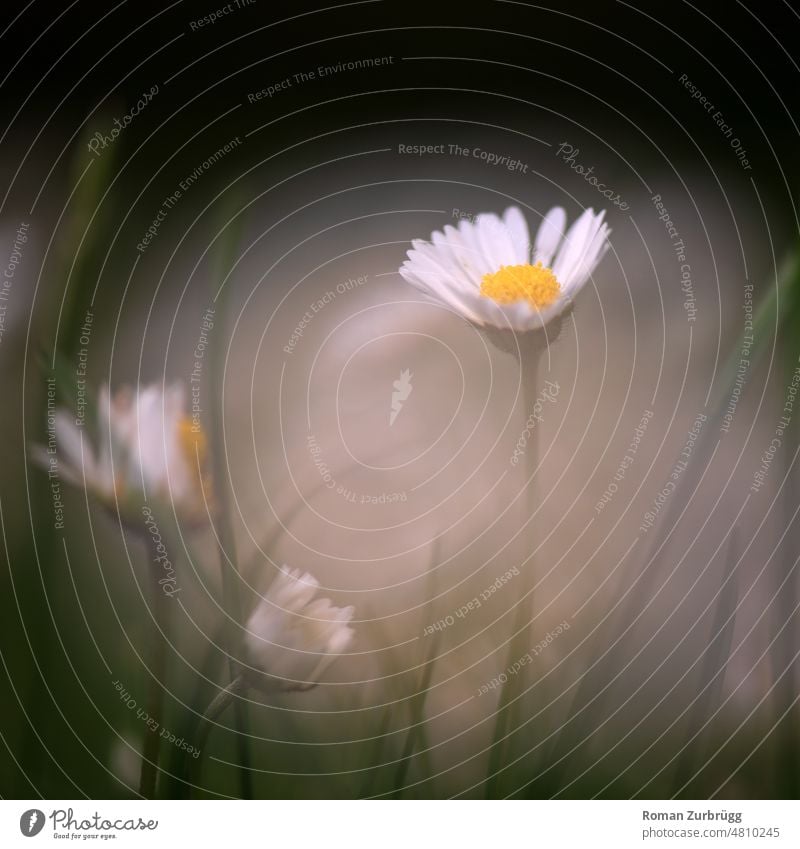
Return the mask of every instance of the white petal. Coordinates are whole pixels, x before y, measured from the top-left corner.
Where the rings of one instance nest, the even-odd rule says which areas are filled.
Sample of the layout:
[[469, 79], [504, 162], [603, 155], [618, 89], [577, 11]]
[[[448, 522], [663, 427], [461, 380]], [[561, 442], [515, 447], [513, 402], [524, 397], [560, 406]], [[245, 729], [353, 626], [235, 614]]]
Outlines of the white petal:
[[537, 231], [533, 255], [533, 263], [541, 262], [545, 267], [550, 267], [556, 251], [564, 236], [566, 221], [566, 214], [563, 208], [558, 206], [551, 209], [544, 218]]
[[75, 425], [71, 416], [65, 410], [58, 410], [54, 417], [54, 422], [57, 450], [61, 456], [60, 459], [74, 470], [80, 472], [85, 464], [89, 470], [90, 475], [94, 465], [90, 449], [85, 452], [86, 456], [84, 460], [81, 444], [81, 429]]
[[587, 241], [582, 255], [570, 274], [570, 279], [565, 291], [572, 296], [579, 291], [596, 267], [608, 248], [608, 236], [610, 232], [610, 228], [602, 222], [602, 213], [595, 219], [596, 229], [587, 236]]
[[494, 270], [506, 265], [514, 265], [516, 261], [516, 249], [509, 232], [507, 228], [495, 214], [482, 214], [477, 217], [475, 226], [479, 249], [482, 255], [487, 259]]
[[[449, 259], [459, 272], [459, 279], [467, 290], [474, 290], [480, 287], [480, 276], [477, 271], [474, 258], [474, 248], [465, 246], [461, 233], [457, 228], [447, 225], [444, 229], [444, 236], [437, 246], [441, 245]], [[434, 234], [435, 238], [441, 234]]]
[[509, 207], [505, 212], [503, 216], [503, 221], [508, 230], [515, 249], [516, 264], [527, 264], [530, 260], [531, 252], [529, 231], [527, 222], [521, 211], [516, 207]]
[[463, 220], [459, 225], [458, 229], [463, 248], [463, 257], [462, 261], [471, 278], [480, 281], [485, 274], [494, 272], [498, 268], [490, 258], [484, 256], [477, 227], [467, 220]]
[[439, 280], [446, 280], [453, 285], [463, 291], [473, 291], [477, 285], [475, 280], [466, 269], [463, 261], [463, 253], [458, 232], [453, 227], [447, 227], [445, 233], [433, 233], [434, 243], [414, 243], [421, 266], [430, 269], [436, 269]]
[[400, 268], [399, 272], [404, 279], [434, 299], [450, 307], [458, 314], [471, 321], [480, 322], [479, 318], [472, 307], [468, 305], [464, 296], [459, 294], [446, 278], [434, 269], [421, 269], [420, 265], [416, 263], [410, 268], [407, 262]]
[[311, 600], [319, 587], [318, 581], [308, 573], [301, 575], [299, 570], [287, 571], [285, 567], [275, 578], [267, 593], [267, 599], [278, 608], [290, 611], [298, 611]]
[[570, 228], [559, 251], [553, 267], [553, 271], [557, 279], [563, 288], [568, 289], [571, 283], [571, 275], [581, 261], [588, 242], [595, 229], [594, 223], [595, 217], [592, 209], [588, 208]]

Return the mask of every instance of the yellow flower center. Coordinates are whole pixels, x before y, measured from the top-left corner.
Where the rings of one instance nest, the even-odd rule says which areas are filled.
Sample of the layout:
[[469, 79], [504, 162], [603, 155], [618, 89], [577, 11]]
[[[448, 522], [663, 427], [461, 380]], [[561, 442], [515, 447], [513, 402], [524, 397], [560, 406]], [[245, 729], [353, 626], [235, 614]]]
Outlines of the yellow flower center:
[[178, 422], [178, 439], [187, 462], [191, 465], [195, 465], [197, 456], [202, 467], [205, 463], [207, 456], [207, 439], [204, 431], [200, 425], [195, 423], [187, 416], [183, 416]]
[[498, 271], [484, 275], [481, 282], [480, 294], [491, 299], [500, 304], [508, 304], [526, 301], [532, 306], [539, 309], [549, 306], [557, 300], [561, 290], [558, 281], [550, 268], [544, 267], [541, 262], [534, 265], [527, 264], [523, 265], [501, 266]]
[[210, 476], [207, 471], [208, 457], [208, 441], [202, 426], [194, 422], [191, 418], [184, 416], [178, 421], [178, 440], [185, 459], [191, 469], [196, 469], [199, 460], [200, 478], [199, 483], [206, 496], [206, 499], [210, 499], [212, 493]]

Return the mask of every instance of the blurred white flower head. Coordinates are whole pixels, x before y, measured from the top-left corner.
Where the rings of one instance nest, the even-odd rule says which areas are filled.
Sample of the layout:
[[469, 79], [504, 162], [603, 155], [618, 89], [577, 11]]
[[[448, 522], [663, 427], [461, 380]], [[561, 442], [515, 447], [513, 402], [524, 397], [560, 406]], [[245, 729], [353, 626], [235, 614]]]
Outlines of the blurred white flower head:
[[325, 670], [350, 645], [354, 632], [349, 624], [355, 610], [352, 606], [337, 608], [328, 598], [314, 598], [319, 587], [318, 581], [308, 573], [301, 574], [299, 570], [289, 570], [285, 565], [271, 584], [267, 593], [247, 621], [245, 645], [249, 661], [255, 669], [247, 673], [250, 681], [264, 691], [288, 691], [309, 689], [315, 685]]
[[431, 234], [431, 241], [413, 240], [407, 259], [398, 271], [403, 278], [429, 296], [448, 306], [475, 324], [522, 332], [539, 328], [563, 312], [591, 275], [607, 249], [610, 229], [603, 221], [604, 210], [597, 214], [589, 207], [566, 231], [566, 212], [560, 207], [553, 207], [540, 223], [532, 252], [527, 222], [518, 208], [510, 206], [501, 218], [493, 214], [481, 214], [472, 222], [464, 219], [457, 228], [449, 225]]
[[137, 787], [140, 773], [141, 761], [140, 744], [129, 734], [116, 734], [112, 740], [109, 756], [109, 767], [114, 776], [130, 789]]
[[48, 425], [54, 436], [55, 454], [51, 447], [35, 446], [35, 460], [48, 469], [55, 468], [60, 478], [79, 486], [85, 486], [89, 492], [108, 506], [118, 505], [122, 512], [139, 509], [145, 496], [173, 504], [178, 515], [190, 521], [200, 521], [206, 519], [211, 496], [210, 478], [208, 474], [208, 448], [205, 433], [186, 413], [186, 393], [183, 384], [177, 383], [165, 388], [158, 384], [147, 385], [137, 393], [125, 386], [112, 396], [106, 384], [99, 389], [97, 407], [97, 445], [92, 445], [86, 435], [86, 427], [77, 425], [74, 417], [64, 408], [56, 410]]

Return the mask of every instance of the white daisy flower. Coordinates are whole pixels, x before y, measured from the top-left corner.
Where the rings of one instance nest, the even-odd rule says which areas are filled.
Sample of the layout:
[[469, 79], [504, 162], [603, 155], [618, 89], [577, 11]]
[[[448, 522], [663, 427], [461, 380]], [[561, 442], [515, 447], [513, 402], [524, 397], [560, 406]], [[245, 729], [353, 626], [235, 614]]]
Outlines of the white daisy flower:
[[245, 644], [248, 659], [252, 666], [266, 674], [247, 672], [251, 683], [268, 692], [311, 689], [318, 681], [321, 675], [348, 646], [354, 634], [349, 624], [354, 614], [354, 607], [337, 608], [328, 598], [314, 598], [319, 586], [318, 581], [308, 573], [301, 574], [299, 570], [290, 570], [284, 566], [247, 622]]
[[404, 279], [434, 299], [449, 306], [475, 324], [521, 332], [539, 328], [563, 312], [591, 275], [607, 249], [610, 229], [603, 221], [605, 211], [596, 214], [589, 207], [565, 233], [566, 213], [560, 206], [551, 209], [540, 224], [532, 250], [526, 220], [518, 208], [510, 206], [501, 219], [492, 213], [479, 215], [474, 224], [468, 220], [432, 233], [431, 242], [415, 239], [399, 272]]
[[[177, 383], [164, 389], [159, 383], [145, 387], [137, 394], [125, 386], [112, 396], [105, 385], [99, 389], [97, 409], [98, 445], [94, 446], [85, 438], [85, 427], [78, 426], [69, 411], [58, 409], [48, 424], [55, 435], [55, 450], [36, 445], [34, 456], [37, 462], [49, 470], [54, 468], [61, 479], [78, 486], [86, 485], [88, 491], [108, 506], [118, 505], [123, 512], [140, 509], [145, 496], [172, 502], [179, 515], [190, 520], [205, 520], [211, 495], [206, 436], [201, 427], [186, 414], [186, 393], [182, 384]], [[50, 460], [54, 455], [56, 459], [55, 467]]]

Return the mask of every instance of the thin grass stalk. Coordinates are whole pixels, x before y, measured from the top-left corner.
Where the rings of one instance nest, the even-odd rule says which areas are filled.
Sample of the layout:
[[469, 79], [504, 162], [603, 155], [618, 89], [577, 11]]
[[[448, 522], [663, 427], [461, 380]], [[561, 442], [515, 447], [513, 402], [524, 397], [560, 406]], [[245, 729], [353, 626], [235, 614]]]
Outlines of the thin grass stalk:
[[[212, 347], [210, 362], [210, 397], [217, 391], [219, 402], [209, 404], [213, 475], [216, 506], [214, 519], [221, 578], [225, 622], [224, 647], [229, 656], [229, 673], [232, 681], [236, 680], [240, 672], [242, 610], [239, 592], [240, 579], [234, 534], [230, 519], [229, 471], [224, 433], [224, 394], [225, 348], [219, 337]], [[227, 298], [229, 276], [238, 248], [243, 220], [241, 216], [233, 216], [226, 225], [224, 235], [220, 239], [218, 274], [215, 279], [222, 282], [216, 301], [216, 325], [219, 334], [225, 327], [225, 306]], [[238, 698], [235, 703], [235, 730], [242, 798], [248, 799], [253, 797], [251, 762], [248, 742], [249, 728], [246, 704]]]
[[[402, 754], [396, 771], [394, 783], [395, 794], [398, 798], [405, 784], [407, 774], [411, 759], [419, 740], [423, 727], [424, 708], [435, 662], [438, 652], [440, 632], [437, 632], [429, 643], [423, 662], [422, 670], [415, 694], [411, 697], [409, 705], [409, 728]], [[426, 623], [434, 622], [434, 600], [436, 596], [436, 568], [439, 562], [439, 542], [438, 538], [433, 542], [427, 573], [426, 589], [428, 601], [424, 608], [423, 617], [425, 621], [422, 628], [424, 633]]]
[[736, 569], [739, 546], [735, 527], [730, 535], [722, 584], [715, 609], [711, 633], [712, 637], [705, 655], [698, 688], [703, 694], [694, 703], [687, 722], [687, 741], [676, 767], [673, 785], [676, 790], [681, 788], [695, 772], [695, 765], [704, 750], [698, 741], [693, 741], [695, 729], [700, 728], [720, 703], [726, 668], [729, 660], [735, 627], [735, 613], [739, 596]]
[[410, 764], [416, 748], [423, 736], [424, 711], [438, 649], [441, 635], [437, 633], [431, 638], [416, 692], [410, 699], [410, 725], [400, 760], [397, 766], [394, 781], [394, 797], [399, 798], [404, 788]]
[[383, 763], [383, 754], [386, 748], [386, 739], [390, 734], [390, 730], [393, 713], [393, 705], [389, 704], [383, 708], [371, 752], [369, 756], [369, 766], [366, 771], [359, 793], [359, 798], [367, 798], [374, 795]]
[[239, 676], [231, 681], [225, 688], [219, 691], [204, 712], [198, 731], [197, 743], [200, 753], [199, 757], [192, 766], [190, 781], [193, 786], [198, 786], [203, 760], [203, 754], [206, 749], [210, 734], [218, 720], [230, 704], [241, 701], [241, 696], [246, 690], [246, 684], [243, 677]]
[[[784, 623], [789, 623], [783, 636], [775, 642], [773, 670], [790, 669], [776, 688], [776, 716], [788, 711], [780, 725], [776, 738], [778, 747], [775, 768], [775, 787], [773, 793], [774, 798], [797, 798], [800, 794], [800, 759], [796, 739], [800, 710], [793, 702], [796, 697], [798, 682], [797, 675], [792, 673], [792, 659], [796, 645], [800, 642], [800, 632], [794, 613], [794, 603], [800, 588], [796, 575], [783, 592], [778, 593], [778, 619], [775, 631]], [[796, 333], [800, 320], [800, 267], [791, 279], [781, 327], [783, 373], [782, 396], [793, 379], [800, 355]], [[784, 435], [783, 455], [786, 474], [781, 502], [784, 527], [788, 527], [793, 519], [794, 508], [800, 498], [797, 469], [790, 466], [797, 452], [799, 436], [800, 401], [796, 399]], [[788, 533], [783, 544], [783, 552], [780, 561], [782, 569], [775, 579], [776, 588], [782, 584], [785, 575], [792, 571], [800, 553], [797, 533]]]
[[163, 727], [164, 698], [167, 663], [167, 643], [169, 638], [170, 624], [169, 607], [170, 601], [159, 582], [159, 574], [157, 565], [149, 562], [147, 566], [151, 593], [153, 624], [152, 635], [151, 658], [149, 669], [151, 679], [148, 692], [147, 707], [148, 716], [155, 722], [155, 731], [146, 726], [144, 742], [142, 749], [139, 794], [148, 800], [156, 798], [161, 737], [157, 731]]
[[[387, 702], [381, 714], [377, 732], [369, 759], [370, 766], [364, 771], [364, 778], [359, 793], [359, 798], [367, 798], [375, 795], [381, 773], [385, 764], [384, 757], [389, 739], [400, 731], [390, 731], [393, 716], [397, 712], [396, 704], [402, 701], [405, 695], [395, 683], [401, 675], [401, 664], [399, 658], [399, 650], [395, 647], [380, 651], [382, 658], [388, 656], [388, 660], [382, 660], [381, 667], [384, 681], [391, 680], [391, 690], [386, 694]], [[362, 609], [363, 622], [369, 621], [369, 631], [368, 642], [373, 645], [392, 646], [392, 641], [382, 624], [368, 609]], [[390, 759], [387, 763], [393, 763]]]
[[[88, 272], [94, 246], [97, 242], [97, 221], [76, 254], [75, 248], [80, 243], [86, 223], [90, 220], [107, 185], [114, 159], [113, 151], [92, 164], [73, 197], [71, 209], [63, 224], [64, 232], [57, 242], [50, 261], [55, 271], [47, 277], [53, 281], [49, 294], [58, 302], [63, 290], [56, 288], [59, 283], [66, 287], [71, 272], [71, 292], [66, 294], [66, 302], [58, 339], [58, 348], [42, 367], [58, 379], [54, 365], [61, 350], [71, 357], [73, 352], [65, 346], [74, 344], [86, 308], [85, 295], [91, 284]], [[53, 773], [44, 765], [52, 759], [42, 748], [38, 735], [49, 724], [51, 709], [47, 683], [53, 679], [52, 670], [58, 668], [57, 655], [51, 648], [55, 643], [54, 631], [49, 627], [38, 627], [27, 630], [33, 657], [30, 667], [39, 673], [31, 673], [22, 702], [27, 706], [27, 720], [22, 727], [22, 740], [20, 744], [20, 762], [26, 764], [26, 772], [39, 783]], [[58, 596], [57, 582], [61, 571], [55, 570], [44, 581], [42, 564], [56, 564], [55, 534], [52, 522], [39, 522], [36, 527], [33, 541], [42, 593], [46, 595], [45, 584], [49, 586], [51, 595]], [[34, 411], [35, 432], [37, 440], [46, 420], [45, 380], [36, 380], [20, 389], [29, 402], [23, 408], [23, 438], [27, 438], [26, 406]], [[50, 508], [50, 487], [42, 475], [36, 475], [29, 483], [32, 501], [39, 506], [38, 515], [45, 516]], [[83, 150], [94, 129], [87, 128], [73, 155], [70, 167], [73, 185], [77, 181], [86, 165]], [[40, 614], [43, 601], [39, 600], [35, 613]], [[74, 383], [74, 368], [68, 384]], [[28, 580], [33, 581], [35, 575], [32, 571]], [[28, 347], [25, 352], [26, 362], [29, 352]]]

